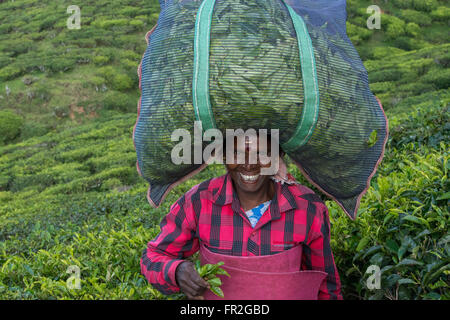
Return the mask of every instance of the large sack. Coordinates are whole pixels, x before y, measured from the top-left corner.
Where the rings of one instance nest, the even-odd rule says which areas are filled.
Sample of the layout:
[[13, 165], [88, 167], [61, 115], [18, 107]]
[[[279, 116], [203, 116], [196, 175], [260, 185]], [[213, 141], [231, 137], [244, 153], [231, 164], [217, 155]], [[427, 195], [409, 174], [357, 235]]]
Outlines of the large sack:
[[206, 0], [202, 1], [182, 0], [160, 0], [161, 11], [157, 24], [147, 35], [148, 46], [138, 71], [142, 93], [138, 109], [138, 117], [133, 135], [137, 156], [138, 171], [149, 182], [148, 201], [157, 208], [173, 186], [203, 169], [207, 164], [174, 164], [171, 160], [171, 150], [179, 142], [172, 142], [170, 136], [175, 129], [186, 129], [194, 136], [194, 120], [201, 120], [205, 131], [209, 128], [228, 129], [279, 129], [281, 146], [312, 183], [338, 203], [351, 218], [355, 218], [361, 197], [366, 191], [383, 154], [387, 136], [387, 121], [380, 103], [370, 90], [367, 73], [357, 52], [346, 34], [345, 0], [285, 0]]

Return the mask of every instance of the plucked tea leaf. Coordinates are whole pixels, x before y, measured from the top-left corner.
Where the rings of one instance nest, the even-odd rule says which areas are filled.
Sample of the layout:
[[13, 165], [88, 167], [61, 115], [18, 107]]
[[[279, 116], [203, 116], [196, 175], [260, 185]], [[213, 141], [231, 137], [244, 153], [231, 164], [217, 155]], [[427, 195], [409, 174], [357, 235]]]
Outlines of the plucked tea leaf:
[[207, 282], [212, 286], [218, 287], [222, 285], [222, 283], [220, 279], [216, 277], [216, 278], [209, 279]]
[[223, 291], [218, 287], [214, 287], [214, 286], [209, 289], [216, 295], [222, 298], [224, 298], [224, 296]]

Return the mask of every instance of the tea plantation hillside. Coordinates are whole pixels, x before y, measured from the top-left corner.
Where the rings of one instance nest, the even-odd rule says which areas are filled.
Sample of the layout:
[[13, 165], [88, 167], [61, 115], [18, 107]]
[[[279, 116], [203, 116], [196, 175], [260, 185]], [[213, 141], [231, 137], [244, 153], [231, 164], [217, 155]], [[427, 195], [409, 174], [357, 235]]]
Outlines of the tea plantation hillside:
[[[74, 22], [67, 10], [71, 1], [28, 0], [0, 2], [0, 111], [8, 110], [16, 115], [15, 125], [3, 120], [1, 127], [10, 126], [9, 134], [1, 134], [0, 143], [17, 142], [68, 126], [75, 125], [101, 117], [108, 117], [109, 112], [136, 112], [136, 106], [139, 95], [137, 69], [146, 47], [144, 36], [156, 23], [159, 15], [159, 0], [142, 1], [138, 0], [84, 2], [80, 7], [80, 29], [68, 29], [68, 22]], [[448, 89], [449, 83], [448, 56], [450, 9], [445, 0], [401, 0], [383, 1], [347, 0], [348, 15], [347, 32], [368, 68], [372, 89], [379, 97], [386, 109], [408, 107], [415, 98], [425, 102], [436, 91]], [[366, 22], [368, 18], [367, 7], [374, 4], [382, 10], [380, 29], [369, 30]]]
[[144, 36], [156, 23], [159, 15], [159, 0], [95, 1], [84, 1], [80, 5], [80, 29], [68, 29], [67, 22], [73, 13], [67, 13], [67, 8], [75, 3], [70, 1], [28, 0], [22, 1], [3, 1], [0, 5], [0, 108], [12, 110], [24, 120], [21, 132], [14, 138], [23, 139], [47, 133], [63, 123], [68, 122], [76, 124], [89, 119], [106, 116], [101, 112], [108, 110], [135, 112], [139, 94], [137, 69], [146, 47]]
[[[147, 183], [138, 175], [132, 137], [139, 91], [136, 70], [146, 47], [144, 36], [158, 20], [159, 1], [89, 1], [81, 6], [81, 30], [69, 30], [66, 25], [68, 1], [49, 1], [17, 0], [0, 2], [0, 177], [0, 299], [178, 299], [179, 296], [163, 296], [149, 285], [140, 273], [139, 260], [146, 245], [159, 231], [159, 223], [174, 201], [193, 186], [208, 178], [226, 173], [223, 166], [210, 166], [192, 179], [176, 187], [159, 209], [152, 209], [146, 199]], [[367, 193], [363, 198], [357, 220], [351, 222], [337, 205], [327, 199], [330, 215], [333, 254], [340, 274], [344, 299], [450, 299], [449, 169], [450, 121], [449, 25], [450, 9], [446, 1], [428, 0], [359, 1], [348, 0], [347, 31], [365, 62], [373, 92], [381, 99], [389, 121], [390, 135], [384, 159]], [[376, 3], [382, 10], [380, 30], [368, 30], [366, 7]], [[367, 286], [370, 274], [365, 272], [371, 264], [381, 267], [381, 289], [370, 290]], [[80, 289], [70, 289], [66, 282], [72, 274], [66, 272], [71, 265], [80, 268]], [[289, 170], [299, 180], [312, 188], [290, 162]]]

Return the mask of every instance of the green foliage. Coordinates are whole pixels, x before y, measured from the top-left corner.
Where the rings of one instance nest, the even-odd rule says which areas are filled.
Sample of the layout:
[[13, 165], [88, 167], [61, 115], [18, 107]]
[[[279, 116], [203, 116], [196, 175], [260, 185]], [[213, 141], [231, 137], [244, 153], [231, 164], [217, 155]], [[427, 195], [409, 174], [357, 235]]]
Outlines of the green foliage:
[[224, 294], [220, 287], [222, 283], [220, 279], [217, 275], [225, 275], [229, 277], [231, 276], [224, 269], [220, 268], [225, 263], [219, 262], [216, 264], [206, 264], [202, 266], [198, 259], [195, 264], [195, 268], [201, 277], [208, 282], [210, 286], [209, 290], [210, 290], [216, 295], [224, 299]]
[[439, 148], [441, 143], [450, 141], [450, 107], [449, 105], [450, 99], [442, 100], [439, 108], [418, 108], [402, 117], [396, 118], [391, 121], [391, 128], [389, 144], [393, 148], [398, 149], [405, 145], [412, 143], [418, 147], [428, 146], [434, 148]]
[[405, 36], [401, 36], [397, 38], [392, 42], [398, 47], [398, 48], [409, 51], [416, 50], [423, 48], [427, 46], [427, 43], [422, 40], [420, 40]]
[[438, 1], [436, 0], [412, 0], [412, 2], [413, 8], [420, 11], [429, 12], [438, 7]]
[[380, 59], [387, 57], [391, 57], [398, 54], [405, 52], [404, 50], [395, 47], [391, 47], [387, 46], [389, 47], [377, 47], [373, 49], [373, 59], [379, 60]]
[[404, 9], [411, 8], [413, 4], [413, 3], [414, 0], [393, 0], [394, 5], [400, 8], [406, 8]]
[[122, 186], [123, 184], [121, 180], [117, 178], [112, 178], [107, 180], [103, 183], [102, 184], [102, 191], [109, 191], [115, 188]]
[[111, 82], [113, 89], [120, 91], [126, 91], [132, 88], [134, 84], [132, 80], [128, 75], [124, 74], [116, 74], [111, 80]]
[[9, 55], [4, 54], [0, 54], [0, 69], [6, 66], [12, 62], [13, 60], [13, 58], [9, 57]]
[[434, 20], [446, 22], [446, 21], [448, 22], [450, 18], [450, 8], [445, 6], [441, 6], [431, 12], [431, 14], [430, 14], [433, 19]]
[[386, 34], [389, 38], [394, 39], [405, 34], [405, 22], [399, 18], [389, 15], [385, 14], [381, 17], [382, 21], [386, 21], [387, 25]]
[[40, 31], [52, 28], [56, 22], [57, 22], [59, 18], [57, 16], [51, 15], [53, 16], [48, 17], [42, 21], [40, 25], [39, 30]]
[[[67, 17], [67, 3], [63, 2], [19, 0], [16, 4], [4, 1], [0, 3], [0, 88], [4, 88], [6, 84], [17, 81], [24, 74], [40, 75], [39, 93], [34, 84], [27, 90], [20, 84], [7, 101], [0, 100], [2, 106], [22, 112], [28, 116], [43, 119], [53, 118], [47, 127], [62, 125], [67, 121], [85, 122], [102, 114], [103, 101], [100, 94], [110, 89], [127, 93], [129, 101], [134, 100], [132, 110], [136, 110], [138, 83], [136, 71], [146, 47], [144, 36], [156, 22], [160, 8], [158, 0], [142, 1], [126, 1], [120, 5], [103, 0], [84, 4], [82, 9], [81, 30], [69, 30], [66, 25]], [[53, 117], [53, 111], [57, 106], [84, 106], [85, 114], [78, 115], [74, 121], [70, 117]], [[28, 133], [20, 136], [24, 138], [46, 131], [38, 125], [27, 124]], [[103, 77], [99, 69], [106, 65], [114, 65], [115, 73], [109, 78]], [[107, 81], [92, 78], [99, 75]], [[27, 98], [28, 91], [32, 98]], [[125, 100], [121, 98], [122, 106]]]
[[38, 137], [44, 135], [48, 132], [50, 128], [44, 124], [32, 121], [25, 121], [21, 129], [21, 133], [20, 138], [21, 140], [25, 140], [34, 137]]
[[[332, 229], [332, 246], [338, 269], [342, 270], [344, 286], [347, 297], [370, 299], [449, 299], [449, 287], [447, 281], [450, 260], [448, 222], [449, 224], [448, 197], [444, 196], [449, 187], [448, 173], [449, 165], [448, 143], [450, 132], [449, 104], [443, 101], [441, 105], [420, 109], [401, 117], [392, 117], [390, 122], [391, 134], [385, 158], [376, 178], [363, 200], [359, 218], [355, 224], [345, 223], [337, 214], [337, 206], [329, 201]], [[369, 290], [366, 284], [370, 273], [365, 273], [370, 265], [378, 265], [381, 270], [381, 290]], [[351, 259], [344, 258], [345, 254], [352, 255]]]
[[108, 20], [108, 19], [101, 18], [97, 20], [95, 20], [92, 24], [92, 26], [106, 29], [110, 29], [111, 27], [118, 26], [124, 26], [128, 24], [128, 20], [126, 19], [112, 19]]
[[8, 52], [10, 56], [14, 57], [27, 52], [30, 51], [33, 46], [33, 41], [25, 38], [21, 38], [23, 39], [6, 40], [2, 40], [1, 44], [0, 45], [0, 51], [7, 52]]
[[122, 91], [126, 91], [132, 88], [134, 84], [132, 79], [126, 74], [122, 73], [120, 69], [116, 69], [111, 66], [106, 66], [108, 67], [103, 67], [99, 69], [98, 74], [106, 79], [108, 84], [115, 90]]
[[[387, 48], [383, 50], [381, 48], [373, 54], [386, 57], [385, 59], [373, 60], [369, 60], [365, 62], [365, 66], [368, 71], [369, 75], [370, 86], [381, 100], [386, 111], [404, 102], [401, 101], [409, 99], [412, 103], [418, 101], [416, 96], [431, 93], [435, 90], [444, 90], [448, 88], [448, 72], [446, 66], [448, 62], [448, 45], [429, 47], [410, 52], [398, 52]], [[390, 87], [385, 84], [389, 82], [394, 85]]]
[[100, 56], [96, 56], [93, 58], [93, 62], [97, 65], [103, 65], [107, 64], [110, 60], [110, 58], [109, 57], [98, 55]]
[[380, 82], [372, 83], [370, 86], [371, 91], [375, 94], [386, 92], [391, 90], [394, 83], [393, 81], [388, 81], [384, 82]]
[[0, 80], [3, 81], [13, 79], [23, 74], [24, 74], [24, 68], [20, 66], [13, 65], [9, 65], [1, 69], [0, 70]]
[[428, 14], [418, 11], [410, 9], [403, 9], [405, 10], [400, 10], [400, 17], [407, 22], [410, 22], [415, 23], [421, 26], [427, 26], [431, 25], [432, 21], [432, 18]]
[[428, 12], [434, 9], [438, 6], [438, 2], [435, 0], [393, 0], [393, 2], [397, 7], [406, 9], [410, 9], [412, 8], [416, 10], [421, 11]]
[[96, 91], [99, 91], [102, 87], [102, 86], [106, 84], [106, 80], [104, 78], [96, 76], [93, 76], [85, 82], [85, 84], [86, 86], [91, 85], [95, 88], [96, 88]]
[[[65, 299], [179, 299], [179, 296], [164, 296], [150, 286], [140, 273], [139, 260], [147, 241], [159, 233], [157, 225], [172, 203], [192, 186], [210, 177], [223, 174], [223, 167], [210, 166], [192, 179], [178, 186], [160, 209], [149, 209], [145, 196], [147, 188], [145, 181], [136, 180], [128, 174], [135, 172], [135, 159], [130, 134], [136, 115], [130, 115], [55, 133], [20, 144], [0, 148], [0, 168], [8, 178], [0, 186], [16, 188], [14, 193], [4, 189], [0, 190], [0, 261], [3, 267], [0, 271], [0, 295], [7, 299]], [[367, 194], [363, 198], [358, 219], [352, 223], [333, 202], [329, 202], [333, 252], [343, 285], [344, 298], [386, 299], [390, 298], [409, 299], [444, 299], [448, 291], [445, 280], [448, 253], [445, 248], [448, 231], [448, 199], [444, 196], [448, 186], [448, 150], [449, 132], [448, 101], [434, 106], [427, 105], [403, 116], [390, 116], [391, 136], [383, 163]], [[378, 264], [382, 270], [382, 290], [372, 291], [366, 287], [368, 265]], [[81, 268], [81, 290], [67, 289], [66, 282], [70, 275], [65, 273], [70, 264]], [[125, 192], [116, 191], [126, 183], [136, 186]], [[305, 183], [298, 170], [290, 166], [289, 170], [301, 181]]]
[[35, 98], [44, 102], [46, 102], [50, 100], [52, 96], [47, 84], [42, 81], [38, 81], [38, 82], [33, 84], [32, 88], [34, 93]]
[[53, 72], [54, 73], [61, 72], [65, 72], [70, 70], [74, 68], [76, 64], [77, 63], [75, 59], [66, 59], [62, 58], [60, 59], [55, 59], [51, 65], [49, 65], [49, 71]]
[[[83, 5], [82, 29], [69, 31], [64, 25], [67, 17], [65, 2], [24, 0], [0, 2], [0, 96], [0, 131], [5, 128], [4, 115], [5, 109], [14, 109], [25, 117], [20, 126], [17, 116], [13, 122], [19, 130], [6, 130], [6, 135], [16, 136], [0, 149], [0, 299], [175, 299], [179, 296], [164, 296], [151, 286], [140, 273], [139, 261], [148, 241], [159, 233], [158, 225], [174, 201], [193, 186], [211, 177], [225, 174], [222, 166], [210, 166], [194, 177], [176, 187], [159, 209], [151, 209], [146, 199], [148, 184], [136, 173], [136, 157], [131, 138], [138, 98], [133, 89], [137, 89], [136, 69], [146, 48], [144, 35], [156, 23], [159, 13], [159, 0], [112, 2], [99, 1]], [[360, 52], [370, 60], [364, 61], [373, 92], [381, 99], [390, 123], [390, 135], [384, 159], [361, 203], [358, 219], [351, 222], [333, 202], [327, 201], [330, 213], [332, 248], [343, 286], [344, 299], [449, 299], [449, 192], [449, 111], [448, 69], [450, 60], [447, 29], [448, 9], [444, 1], [394, 0], [383, 5], [382, 30], [366, 31], [367, 5], [359, 0], [348, 0], [348, 32]], [[94, 109], [101, 116], [84, 124], [71, 123], [68, 117], [52, 122], [55, 107], [67, 108], [71, 104]], [[369, 290], [367, 267], [374, 264], [381, 267], [381, 290]], [[81, 290], [68, 289], [66, 282], [70, 276], [66, 271], [71, 264], [81, 269]], [[19, 77], [25, 74], [39, 75], [39, 80], [26, 88]], [[312, 188], [296, 167], [289, 165], [289, 170], [298, 180]], [[13, 91], [9, 97], [3, 96], [6, 83]], [[34, 92], [33, 100], [27, 100], [26, 90]], [[374, 133], [368, 140], [369, 145], [376, 138]]]
[[141, 30], [144, 26], [144, 22], [142, 20], [138, 19], [134, 19], [129, 22], [129, 25], [134, 27], [137, 30]]
[[109, 91], [105, 96], [103, 101], [103, 105], [105, 109], [110, 110], [115, 110], [124, 112], [128, 112], [137, 110], [137, 100], [123, 93], [115, 91]]
[[358, 26], [351, 23], [347, 21], [346, 25], [347, 33], [347, 34], [354, 45], [358, 44], [362, 41], [367, 40], [372, 35], [372, 31], [368, 29], [363, 27]]
[[431, 68], [424, 76], [422, 79], [424, 82], [433, 84], [436, 89], [448, 89], [450, 86], [450, 69], [447, 68], [443, 70], [439, 68]]
[[[436, 265], [448, 265], [450, 256], [447, 245], [449, 214], [443, 203], [436, 200], [448, 186], [445, 167], [449, 156], [444, 152], [445, 142], [436, 152], [425, 147], [411, 148], [413, 144], [405, 145], [404, 151], [399, 151], [395, 156], [397, 163], [387, 164], [366, 197], [370, 204], [361, 217], [359, 230], [360, 234], [350, 246], [356, 253], [346, 269], [346, 276], [353, 279], [352, 285], [361, 296], [367, 299], [393, 298], [398, 299], [426, 299], [431, 293], [443, 298], [448, 294], [448, 285], [435, 290], [431, 285], [446, 278], [444, 270], [427, 279], [433, 272], [429, 271]], [[367, 289], [365, 271], [373, 263], [381, 268], [381, 290], [373, 292]], [[365, 246], [357, 248], [363, 239], [368, 239]], [[409, 150], [415, 150], [413, 162]], [[411, 279], [407, 283], [400, 279]], [[359, 282], [355, 278], [361, 276]], [[388, 157], [387, 162], [394, 157]], [[352, 231], [347, 229], [347, 233]]]
[[121, 11], [117, 12], [121, 15], [132, 17], [134, 17], [140, 13], [141, 13], [141, 8], [132, 6], [126, 6], [119, 10]]
[[0, 111], [0, 145], [7, 143], [11, 141], [20, 135], [21, 130], [23, 123], [23, 118], [13, 112], [9, 110]]
[[407, 34], [415, 37], [418, 36], [421, 30], [419, 25], [413, 22], [411, 22], [406, 24], [406, 32]]
[[[110, 89], [126, 93], [130, 100], [137, 99], [134, 95], [138, 88], [138, 80], [136, 71], [146, 47], [144, 35], [157, 21], [159, 14], [159, 2], [155, 0], [149, 2], [125, 0], [120, 6], [103, 0], [83, 5], [82, 26], [81, 30], [68, 30], [66, 26], [67, 15], [65, 2], [57, 3], [46, 0], [38, 2], [21, 0], [15, 5], [5, 1], [0, 4], [0, 18], [2, 22], [0, 26], [0, 89], [4, 82], [14, 81], [25, 74], [43, 74], [42, 89], [47, 94], [35, 96], [44, 98], [34, 98], [31, 103], [22, 98], [26, 94], [24, 90], [10, 98], [6, 106], [10, 108], [17, 108], [28, 114], [36, 114], [39, 118], [45, 113], [51, 115], [55, 107], [72, 104], [86, 107], [100, 115], [103, 104], [102, 97], [96, 94]], [[381, 59], [398, 53], [393, 48], [409, 51], [423, 48], [430, 44], [447, 43], [445, 16], [448, 9], [444, 1], [417, 1], [409, 0], [388, 2], [383, 7], [383, 11], [389, 13], [382, 16], [382, 30], [368, 30], [365, 25], [368, 15], [366, 11], [367, 5], [359, 0], [348, 1], [347, 9], [349, 18], [347, 22], [348, 33], [363, 58], [368, 59]], [[106, 78], [101, 69], [106, 64], [114, 69], [113, 75]], [[79, 91], [73, 80], [79, 76], [83, 82], [83, 92]], [[394, 101], [398, 98], [385, 91], [386, 99]], [[72, 121], [68, 117], [59, 117], [58, 122]], [[422, 27], [418, 33], [417, 27], [407, 23], [415, 23]], [[430, 89], [425, 84], [421, 83], [416, 87]], [[395, 28], [399, 24], [404, 23], [404, 28]], [[85, 121], [84, 117], [77, 117], [77, 121]], [[96, 76], [104, 78], [106, 82], [100, 81]], [[396, 81], [391, 79], [382, 79], [379, 81]], [[387, 33], [397, 37], [387, 38]], [[76, 101], [69, 101], [69, 94]], [[68, 89], [66, 81], [72, 82]], [[60, 78], [62, 73], [66, 74], [64, 78]], [[62, 91], [67, 99], [62, 98]]]

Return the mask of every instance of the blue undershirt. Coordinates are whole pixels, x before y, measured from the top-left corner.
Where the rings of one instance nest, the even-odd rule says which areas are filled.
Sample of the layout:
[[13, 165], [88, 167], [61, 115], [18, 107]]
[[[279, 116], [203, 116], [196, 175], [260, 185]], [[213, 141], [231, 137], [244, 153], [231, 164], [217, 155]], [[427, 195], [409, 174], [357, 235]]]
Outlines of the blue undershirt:
[[245, 212], [250, 221], [253, 229], [261, 217], [267, 210], [270, 204], [271, 200], [269, 200], [261, 204], [256, 207]]

